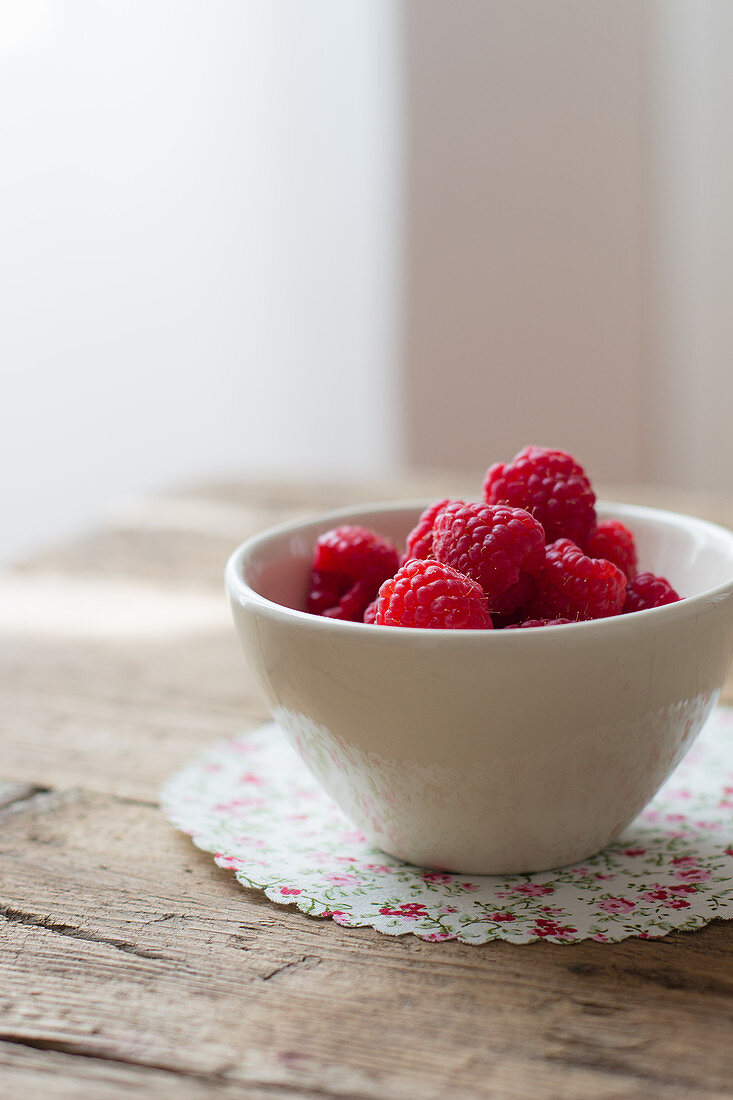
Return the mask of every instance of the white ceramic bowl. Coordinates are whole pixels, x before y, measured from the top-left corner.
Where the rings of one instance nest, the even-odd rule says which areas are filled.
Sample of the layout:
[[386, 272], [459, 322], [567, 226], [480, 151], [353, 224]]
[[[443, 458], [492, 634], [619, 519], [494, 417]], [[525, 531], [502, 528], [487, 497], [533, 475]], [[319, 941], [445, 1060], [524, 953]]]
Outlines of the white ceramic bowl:
[[656, 792], [698, 733], [725, 679], [733, 646], [733, 533], [691, 517], [626, 505], [599, 506], [599, 515], [620, 517], [635, 533], [641, 567], [666, 576], [686, 599], [677, 604], [603, 620], [521, 631], [456, 631], [382, 627], [313, 616], [303, 611], [307, 578], [316, 537], [343, 522], [367, 525], [401, 544], [427, 501], [344, 509], [267, 531], [239, 546], [227, 565], [226, 578], [239, 637], [276, 718], [314, 774], [347, 815], [375, 845], [404, 860], [433, 868], [470, 873], [520, 873], [560, 866], [586, 858], [612, 841]]

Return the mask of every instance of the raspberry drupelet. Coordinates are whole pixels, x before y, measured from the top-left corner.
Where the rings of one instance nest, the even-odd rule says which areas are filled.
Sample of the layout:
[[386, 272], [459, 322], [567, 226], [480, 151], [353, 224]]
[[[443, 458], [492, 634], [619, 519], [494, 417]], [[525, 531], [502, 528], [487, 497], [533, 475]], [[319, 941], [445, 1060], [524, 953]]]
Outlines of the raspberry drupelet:
[[412, 559], [401, 566], [394, 577], [385, 581], [380, 588], [374, 621], [376, 625], [440, 629], [492, 629], [492, 623], [487, 602], [480, 584], [449, 566], [431, 559]]
[[366, 608], [363, 614], [363, 622], [369, 624], [374, 624], [376, 619], [377, 605], [378, 600], [374, 599]]
[[380, 584], [395, 573], [399, 563], [398, 551], [390, 542], [368, 528], [347, 525], [327, 531], [319, 537], [316, 544], [307, 597], [307, 608], [309, 612], [333, 618], [360, 621], [367, 607], [376, 597]]
[[620, 614], [624, 605], [626, 586], [626, 576], [611, 562], [586, 556], [578, 546], [569, 539], [560, 539], [546, 547], [546, 563], [537, 581], [535, 592], [529, 607], [529, 617], [533, 619], [558, 619], [583, 620], [603, 618]]
[[437, 515], [449, 505], [464, 503], [447, 497], [430, 505], [420, 516], [416, 525], [409, 533], [406, 540], [406, 549], [403, 559], [403, 563], [409, 560], [417, 558], [425, 559], [432, 555], [433, 526]]
[[570, 538], [579, 545], [584, 545], [596, 524], [595, 497], [590, 483], [581, 465], [570, 455], [561, 451], [530, 445], [520, 451], [509, 464], [497, 463], [488, 468], [484, 483], [484, 498], [488, 504], [504, 504], [525, 509], [533, 515], [543, 526], [548, 544], [560, 538]]
[[530, 589], [530, 579], [540, 573], [545, 559], [545, 535], [541, 524], [526, 511], [520, 508], [476, 503], [462, 504], [449, 504], [436, 517], [433, 528], [433, 554], [436, 559], [473, 578], [480, 584], [487, 598], [490, 611], [501, 614], [511, 613], [527, 600]]
[[635, 575], [638, 569], [636, 548], [633, 534], [624, 524], [617, 520], [610, 519], [599, 522], [586, 543], [585, 549], [588, 555], [594, 558], [601, 558], [610, 561], [615, 565], [629, 578]]
[[666, 579], [648, 572], [641, 572], [632, 577], [627, 584], [625, 601], [622, 612], [627, 613], [654, 608], [679, 601], [681, 598]]

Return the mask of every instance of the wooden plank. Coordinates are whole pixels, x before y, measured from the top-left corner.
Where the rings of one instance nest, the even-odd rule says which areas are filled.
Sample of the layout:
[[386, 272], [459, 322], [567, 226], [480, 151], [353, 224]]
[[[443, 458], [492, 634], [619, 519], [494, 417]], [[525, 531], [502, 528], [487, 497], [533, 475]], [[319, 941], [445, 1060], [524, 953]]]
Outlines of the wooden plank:
[[0, 812], [10, 806], [15, 805], [31, 797], [44, 788], [38, 786], [20, 783], [4, 782], [0, 782]]
[[233, 626], [221, 633], [189, 636], [186, 640], [139, 641], [135, 644], [91, 641], [70, 641], [65, 644], [36, 638], [17, 639], [5, 661], [0, 689], [3, 701], [0, 730], [3, 745], [0, 766], [2, 778], [18, 783], [51, 787], [80, 786], [146, 800], [155, 800], [162, 780], [208, 742], [252, 727], [267, 718], [267, 709], [245, 666]]
[[81, 1058], [112, 1058], [235, 1084], [321, 1090], [325, 1095], [378, 1097], [499, 1096], [631, 1097], [651, 1094], [673, 1098], [724, 1095], [733, 1067], [727, 1038], [733, 1018], [733, 982], [725, 963], [733, 941], [729, 924], [652, 943], [634, 940], [618, 945], [530, 946], [427, 944], [408, 936], [392, 940], [367, 929], [352, 932], [271, 904], [241, 889], [149, 807], [119, 802], [104, 796], [69, 792], [38, 796], [2, 824], [0, 860], [4, 920], [0, 932], [1, 1039], [76, 1052]]
[[[144, 1096], [148, 1100], [243, 1100], [272, 1100], [273, 1092], [270, 1088], [221, 1083], [217, 1078], [204, 1075], [187, 1075], [107, 1058], [61, 1052], [43, 1045], [36, 1047], [20, 1042], [0, 1042], [0, 1080], [5, 1096], [37, 1098], [44, 1100], [122, 1100], [131, 1096]], [[307, 1100], [322, 1100], [323, 1092], [309, 1090], [298, 1093]]]

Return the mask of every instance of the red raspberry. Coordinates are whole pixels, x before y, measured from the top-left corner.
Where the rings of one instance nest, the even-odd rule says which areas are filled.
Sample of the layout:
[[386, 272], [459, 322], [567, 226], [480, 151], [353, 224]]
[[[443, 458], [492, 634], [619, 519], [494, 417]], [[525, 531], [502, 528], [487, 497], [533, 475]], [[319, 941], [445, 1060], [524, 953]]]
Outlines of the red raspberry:
[[307, 608], [309, 612], [335, 618], [360, 621], [368, 604], [376, 597], [380, 584], [398, 569], [399, 559], [395, 547], [375, 532], [360, 526], [343, 526], [329, 531], [319, 537], [316, 544], [308, 593]]
[[488, 468], [484, 483], [484, 498], [488, 504], [502, 503], [527, 510], [543, 525], [548, 543], [567, 536], [583, 546], [596, 523], [595, 497], [589, 481], [582, 468], [572, 456], [561, 451], [528, 445], [507, 465], [499, 463]]
[[507, 627], [504, 629], [512, 629], [533, 628], [569, 624], [573, 621], [565, 618], [558, 618], [556, 619], [527, 619], [519, 623]]
[[679, 601], [681, 598], [666, 579], [648, 572], [641, 572], [632, 577], [627, 583], [625, 604], [622, 612], [627, 613], [654, 608]]
[[585, 547], [587, 554], [594, 558], [600, 558], [610, 561], [615, 565], [629, 578], [635, 575], [638, 567], [636, 549], [633, 534], [624, 524], [617, 520], [605, 520], [600, 522], [590, 536]]
[[366, 608], [363, 615], [363, 622], [369, 624], [374, 624], [376, 617], [378, 600], [374, 599]]
[[379, 625], [443, 629], [491, 629], [492, 622], [482, 588], [477, 582], [447, 565], [428, 559], [413, 559], [401, 566], [395, 576], [382, 584], [379, 593], [375, 623]]
[[537, 575], [542, 568], [545, 555], [543, 527], [524, 509], [496, 505], [455, 503], [447, 506], [436, 518], [433, 529], [433, 553], [436, 559], [479, 581], [488, 600], [490, 611], [505, 614], [515, 610], [528, 594], [527, 582], [522, 580], [524, 575]]
[[447, 506], [455, 503], [459, 504], [464, 502], [455, 501], [450, 498], [446, 498], [436, 502], [423, 511], [417, 524], [407, 536], [406, 549], [402, 564], [411, 559], [419, 558], [424, 559], [430, 557], [432, 553], [432, 538], [434, 519]]
[[560, 539], [546, 547], [546, 562], [530, 606], [532, 618], [543, 619], [564, 617], [574, 620], [596, 619], [619, 614], [624, 604], [626, 581], [624, 574], [611, 562], [587, 557], [570, 539]]
[[[491, 608], [492, 618], [496, 615], [505, 620], [509, 617], [516, 621], [519, 610], [528, 604], [534, 591], [534, 579], [528, 573], [522, 572], [517, 582], [499, 596], [493, 599]], [[500, 624], [495, 622], [495, 626]]]

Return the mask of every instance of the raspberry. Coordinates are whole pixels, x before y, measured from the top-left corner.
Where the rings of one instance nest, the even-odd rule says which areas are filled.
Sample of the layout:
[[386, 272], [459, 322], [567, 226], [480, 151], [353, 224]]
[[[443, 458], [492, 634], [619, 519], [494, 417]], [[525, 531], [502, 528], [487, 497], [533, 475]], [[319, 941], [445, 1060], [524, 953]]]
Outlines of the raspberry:
[[394, 577], [384, 582], [379, 591], [375, 623], [379, 625], [443, 629], [491, 629], [492, 622], [482, 588], [477, 582], [447, 565], [428, 559], [413, 559], [402, 565]]
[[366, 608], [363, 615], [363, 622], [369, 624], [374, 624], [376, 617], [378, 600], [374, 599]]
[[570, 624], [572, 620], [564, 618], [558, 618], [556, 619], [527, 619], [519, 623], [507, 627], [504, 629], [512, 629], [533, 628], [558, 625]]
[[409, 560], [417, 558], [425, 559], [432, 555], [432, 538], [434, 519], [447, 505], [464, 503], [459, 501], [455, 501], [450, 498], [446, 498], [436, 502], [423, 511], [417, 524], [407, 536], [405, 554], [403, 558], [403, 564]]
[[547, 543], [566, 537], [581, 545], [585, 544], [596, 522], [595, 497], [589, 481], [582, 468], [572, 456], [561, 451], [528, 445], [507, 465], [499, 463], [488, 468], [484, 483], [484, 498], [488, 504], [504, 504], [526, 509], [544, 526]]
[[523, 509], [497, 505], [455, 503], [447, 506], [436, 518], [433, 529], [433, 554], [437, 560], [476, 580], [482, 587], [487, 597], [490, 611], [506, 614], [516, 609], [528, 594], [528, 584], [522, 577], [539, 574], [545, 555], [545, 536], [541, 524]]
[[628, 582], [626, 590], [626, 600], [623, 607], [623, 612], [627, 613], [654, 608], [679, 601], [681, 598], [666, 579], [648, 572], [641, 572], [632, 577]]
[[589, 556], [610, 561], [615, 565], [629, 578], [635, 575], [637, 571], [637, 556], [634, 538], [631, 532], [624, 524], [617, 520], [604, 520], [599, 523], [588, 539], [585, 548]]
[[619, 614], [624, 604], [626, 581], [624, 574], [609, 561], [587, 557], [570, 539], [560, 539], [546, 547], [546, 564], [538, 580], [535, 595], [530, 604], [531, 617], [536, 619], [567, 618], [574, 620], [596, 619]]
[[316, 543], [307, 599], [308, 612], [334, 618], [360, 621], [368, 604], [376, 597], [380, 583], [395, 573], [399, 563], [398, 555], [394, 546], [376, 533], [364, 527], [344, 526], [329, 531], [320, 536]]
[[504, 618], [511, 617], [515, 621], [518, 610], [527, 605], [534, 591], [534, 579], [527, 573], [521, 572], [518, 581], [498, 597], [494, 597], [492, 601], [491, 613]]

